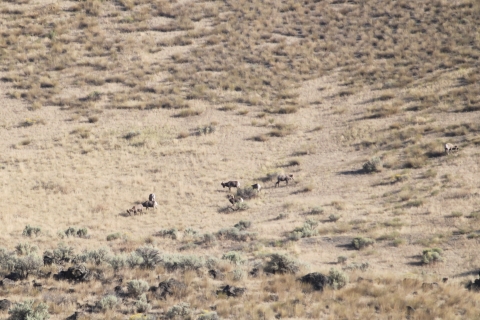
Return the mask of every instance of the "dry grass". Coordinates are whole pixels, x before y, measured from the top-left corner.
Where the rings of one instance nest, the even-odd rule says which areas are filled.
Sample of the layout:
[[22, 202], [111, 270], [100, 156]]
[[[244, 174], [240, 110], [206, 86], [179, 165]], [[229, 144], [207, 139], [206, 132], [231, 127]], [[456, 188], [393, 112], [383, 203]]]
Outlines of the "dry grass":
[[[0, 159], [1, 195], [0, 242], [11, 252], [22, 242], [37, 246], [39, 254], [58, 248], [61, 241], [78, 253], [107, 247], [110, 255], [126, 255], [146, 244], [155, 246], [164, 254], [219, 258], [235, 249], [244, 259], [240, 264], [222, 261], [216, 265], [226, 279], [212, 279], [204, 270], [176, 270], [166, 263], [152, 270], [139, 268], [114, 270], [108, 263], [87, 262], [87, 267], [104, 275], [88, 283], [70, 283], [30, 274], [28, 284], [34, 279], [43, 284], [43, 292], [31, 286], [0, 287], [0, 294], [15, 302], [30, 298], [47, 303], [52, 318], [66, 318], [77, 310], [94, 319], [136, 317], [138, 300], [130, 296], [111, 310], [88, 312], [104, 295], [113, 293], [118, 281], [143, 280], [152, 285], [172, 277], [188, 285], [164, 301], [147, 292], [150, 312], [163, 317], [172, 306], [188, 302], [194, 319], [213, 306], [220, 317], [235, 319], [309, 318], [405, 318], [449, 318], [478, 318], [478, 294], [462, 288], [480, 264], [474, 243], [478, 238], [478, 182], [474, 170], [478, 157], [479, 66], [478, 3], [472, 0], [424, 2], [387, 1], [379, 7], [375, 1], [231, 1], [219, 2], [120, 0], [47, 3], [24, 0], [0, 3], [0, 85], [2, 113], [0, 128], [2, 155]], [[370, 271], [346, 270], [352, 282], [344, 289], [316, 292], [295, 280], [311, 270], [327, 273], [340, 256], [346, 256], [349, 263], [369, 262]], [[250, 276], [249, 272], [273, 253], [286, 254], [301, 262], [300, 274]], [[219, 181], [240, 180], [244, 189], [260, 181], [263, 190], [245, 202], [249, 210], [218, 210], [229, 205]], [[154, 191], [160, 208], [141, 215], [125, 216], [125, 210], [144, 201]], [[432, 247], [442, 248], [445, 260], [440, 264], [419, 265], [418, 253]], [[305, 224], [305, 212], [312, 214], [310, 236], [289, 241], [284, 235]], [[224, 284], [248, 288], [243, 298], [229, 298], [215, 292]], [[362, 164], [371, 157], [382, 159], [383, 171], [370, 175], [362, 174]], [[354, 253], [347, 248], [355, 237], [377, 239], [376, 245]], [[275, 189], [276, 176], [286, 170], [295, 174], [295, 181]], [[59, 237], [71, 226], [88, 228], [88, 237]], [[241, 220], [252, 221], [252, 226], [239, 235], [231, 228]], [[22, 232], [27, 225], [42, 228], [38, 237], [23, 237]], [[442, 147], [446, 142], [459, 145], [460, 151], [446, 155]], [[160, 230], [177, 230], [174, 237], [154, 237]], [[214, 236], [224, 229], [237, 236], [230, 239]], [[44, 266], [42, 272], [57, 272], [57, 266]], [[440, 282], [438, 286], [422, 287], [422, 283]], [[1, 278], [10, 271], [2, 267]]]

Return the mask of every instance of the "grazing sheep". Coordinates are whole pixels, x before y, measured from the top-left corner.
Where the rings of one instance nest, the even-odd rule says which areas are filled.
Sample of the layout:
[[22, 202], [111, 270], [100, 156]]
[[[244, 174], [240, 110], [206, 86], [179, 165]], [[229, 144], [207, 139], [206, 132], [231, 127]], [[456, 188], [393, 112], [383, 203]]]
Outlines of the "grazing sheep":
[[445, 153], [449, 154], [452, 151], [458, 151], [459, 149], [457, 145], [453, 145], [449, 143], [446, 143], [445, 146]]
[[281, 181], [285, 181], [286, 183], [286, 185], [288, 185], [288, 181], [290, 180], [294, 180], [293, 174], [289, 174], [287, 175], [280, 175], [277, 177], [277, 181], [275, 185], [275, 187], [279, 186], [279, 184]]
[[236, 204], [237, 203], [245, 201], [242, 199], [244, 198], [238, 197], [233, 196], [235, 195], [230, 195], [227, 197], [230, 202], [232, 205], [232, 206]]
[[261, 185], [257, 183], [258, 184], [253, 184], [251, 187], [255, 190], [257, 190], [259, 192], [261, 189]]
[[141, 213], [143, 210], [143, 206], [141, 205], [136, 205], [134, 206], [130, 209], [126, 210], [126, 211], [130, 216], [133, 213], [135, 215], [138, 213], [136, 212]]
[[158, 205], [159, 204], [155, 201], [146, 201], [142, 203], [142, 206], [146, 208], [147, 211], [149, 208], [153, 208], [156, 209]]
[[154, 195], [153, 193], [149, 195], [149, 201], [155, 201], [156, 200], [155, 197], [155, 193]]
[[230, 192], [232, 187], [236, 188], [240, 187], [240, 182], [238, 181], [229, 181], [225, 183], [222, 182], [221, 184], [223, 188], [228, 187], [229, 189]]

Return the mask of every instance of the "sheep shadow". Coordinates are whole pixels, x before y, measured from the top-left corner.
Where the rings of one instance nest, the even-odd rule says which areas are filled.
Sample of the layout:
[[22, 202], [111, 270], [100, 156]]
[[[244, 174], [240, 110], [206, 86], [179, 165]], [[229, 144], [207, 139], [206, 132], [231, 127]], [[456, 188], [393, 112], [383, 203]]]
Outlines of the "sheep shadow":
[[474, 270], [461, 273], [455, 275], [454, 277], [459, 277], [476, 276], [480, 276], [480, 270], [478, 269]]
[[351, 170], [341, 171], [336, 174], [340, 175], [364, 175], [367, 173], [362, 169], [359, 169], [355, 170]]
[[119, 216], [126, 217], [130, 217], [130, 215], [129, 214], [125, 212], [122, 212], [118, 214]]

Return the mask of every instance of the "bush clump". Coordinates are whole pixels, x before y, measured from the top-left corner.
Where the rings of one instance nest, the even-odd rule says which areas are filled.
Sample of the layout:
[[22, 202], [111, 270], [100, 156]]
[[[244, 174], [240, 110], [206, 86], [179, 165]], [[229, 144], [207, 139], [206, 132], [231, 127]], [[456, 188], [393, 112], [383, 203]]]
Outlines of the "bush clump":
[[190, 308], [190, 304], [185, 302], [182, 302], [182, 303], [175, 305], [168, 309], [166, 313], [166, 318], [169, 319], [191, 319], [192, 310]]
[[163, 264], [166, 269], [170, 271], [181, 270], [183, 271], [188, 270], [197, 270], [203, 267], [205, 263], [204, 259], [200, 257], [193, 255], [183, 255], [174, 254], [170, 255], [165, 255], [163, 258]]
[[429, 264], [443, 261], [442, 255], [443, 253], [442, 249], [438, 248], [431, 248], [433, 249], [429, 249], [423, 250], [422, 255], [422, 262], [425, 264]]
[[248, 221], [242, 220], [240, 221], [236, 224], [233, 226], [241, 231], [245, 230], [246, 229], [250, 228], [251, 224], [252, 224], [251, 221]]
[[130, 296], [137, 297], [139, 297], [147, 291], [149, 287], [147, 282], [143, 280], [132, 280], [128, 282], [127, 286], [127, 290]]
[[257, 237], [257, 233], [242, 231], [235, 227], [231, 228], [225, 229], [220, 230], [215, 234], [218, 238], [231, 240], [240, 241], [255, 240]]
[[37, 236], [40, 235], [41, 231], [41, 228], [37, 227], [32, 227], [29, 225], [27, 225], [23, 231], [22, 234], [24, 236], [32, 237], [33, 235]]
[[151, 304], [148, 303], [147, 298], [145, 293], [143, 293], [135, 303], [135, 307], [137, 311], [137, 312], [144, 313], [148, 312], [151, 308]]
[[284, 255], [275, 253], [268, 256], [269, 259], [264, 267], [264, 271], [267, 273], [280, 274], [290, 273], [293, 274], [297, 273], [300, 269], [299, 263], [295, 260]]
[[329, 283], [332, 288], [336, 290], [344, 287], [348, 284], [349, 280], [348, 276], [344, 273], [333, 268], [332, 268], [329, 273], [328, 280], [329, 278]]
[[383, 164], [379, 157], [374, 157], [370, 159], [370, 160], [363, 164], [363, 169], [365, 173], [381, 172]]
[[242, 256], [239, 252], [233, 251], [229, 251], [231, 252], [224, 253], [222, 257], [223, 260], [227, 260], [237, 265], [241, 264], [245, 261], [244, 260]]
[[171, 229], [164, 229], [159, 231], [154, 235], [161, 237], [168, 238], [172, 238], [170, 239], [176, 240], [178, 237], [178, 233], [177, 229], [173, 228]]
[[73, 227], [70, 227], [64, 232], [66, 237], [76, 237], [83, 238], [87, 238], [88, 233], [88, 229], [84, 227], [85, 228], [81, 228], [77, 229]]
[[352, 240], [352, 245], [355, 249], [360, 250], [369, 246], [373, 245], [375, 242], [376, 241], [370, 238], [357, 237]]
[[112, 310], [113, 309], [117, 306], [118, 302], [118, 298], [114, 295], [107, 295], [97, 302], [97, 308], [98, 308], [102, 311]]
[[8, 312], [10, 315], [9, 320], [45, 320], [50, 318], [48, 311], [48, 306], [44, 303], [40, 303], [34, 306], [34, 300], [28, 300], [23, 302], [17, 303], [13, 305]]
[[318, 224], [319, 223], [312, 220], [307, 220], [304, 224], [303, 226], [295, 228], [290, 234], [289, 238], [296, 241], [300, 239], [301, 238], [305, 238], [315, 236], [318, 234], [318, 230], [315, 229]]

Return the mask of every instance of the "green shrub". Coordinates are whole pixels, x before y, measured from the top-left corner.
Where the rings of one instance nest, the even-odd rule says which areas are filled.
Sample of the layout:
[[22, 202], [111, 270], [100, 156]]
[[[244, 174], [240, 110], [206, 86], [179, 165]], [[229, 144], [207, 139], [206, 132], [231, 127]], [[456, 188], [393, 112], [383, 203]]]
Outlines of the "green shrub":
[[138, 312], [143, 313], [147, 313], [151, 308], [151, 304], [148, 303], [145, 292], [143, 293], [135, 303], [135, 307], [137, 311]]
[[16, 258], [14, 252], [10, 252], [6, 249], [4, 248], [0, 248], [0, 268], [4, 270], [11, 271], [13, 271], [15, 266]]
[[251, 224], [252, 224], [251, 221], [248, 221], [242, 220], [240, 221], [236, 224], [233, 226], [241, 231], [245, 230], [246, 229], [250, 228]]
[[230, 240], [240, 241], [255, 240], [257, 237], [257, 233], [248, 232], [242, 231], [234, 227], [233, 228], [223, 229], [220, 230], [215, 234], [218, 238]]
[[374, 157], [362, 165], [365, 173], [380, 172], [382, 169], [382, 163], [379, 157]]
[[214, 310], [213, 312], [209, 312], [203, 313], [196, 319], [198, 320], [218, 320], [220, 319], [218, 315]]
[[18, 255], [29, 255], [37, 252], [38, 251], [38, 247], [34, 245], [30, 245], [29, 243], [19, 243], [15, 248], [16, 251]]
[[43, 259], [36, 255], [26, 255], [28, 256], [16, 258], [14, 268], [15, 271], [19, 273], [22, 278], [27, 278], [30, 273], [38, 271], [43, 265]]
[[307, 220], [302, 227], [298, 227], [296, 228], [290, 233], [289, 238], [292, 240], [298, 240], [301, 238], [305, 238], [314, 236], [318, 235], [318, 230], [315, 229], [318, 224], [319, 223], [312, 220]]
[[149, 287], [147, 282], [143, 280], [132, 280], [127, 283], [127, 290], [130, 296], [137, 297], [139, 297], [147, 291]]
[[60, 262], [60, 261], [69, 262], [75, 257], [73, 247], [70, 247], [63, 243], [60, 243], [57, 248], [53, 250], [54, 259], [55, 261]]
[[199, 232], [198, 231], [191, 228], [188, 228], [184, 230], [184, 236], [190, 236], [195, 237], [199, 235]]
[[127, 256], [125, 260], [126, 264], [132, 269], [144, 265], [144, 261], [142, 257], [137, 252], [133, 252], [128, 255]]
[[348, 276], [344, 273], [333, 268], [332, 268], [329, 273], [329, 277], [328, 275], [330, 285], [336, 290], [344, 287], [348, 284], [349, 280]]
[[101, 311], [105, 311], [114, 309], [117, 305], [118, 304], [118, 300], [116, 296], [114, 295], [105, 295], [101, 300], [97, 302], [97, 306]]
[[267, 273], [272, 273], [276, 274], [277, 273], [282, 274], [287, 273], [296, 274], [300, 269], [299, 263], [295, 260], [284, 255], [275, 253], [268, 256], [269, 259], [264, 267], [264, 271]]
[[223, 254], [222, 258], [223, 260], [227, 260], [237, 265], [242, 264], [244, 260], [242, 256], [239, 252], [233, 251], [231, 251], [224, 254]]
[[312, 215], [319, 215], [324, 213], [324, 209], [320, 207], [315, 207], [313, 208], [308, 212], [305, 214]]
[[337, 262], [342, 264], [346, 262], [348, 259], [346, 256], [338, 256], [337, 258]]
[[127, 264], [125, 256], [121, 255], [116, 255], [112, 257], [111, 257], [108, 262], [112, 267], [115, 273], [116, 272], [117, 272], [125, 267]]
[[34, 300], [26, 300], [26, 301], [14, 304], [8, 312], [10, 316], [8, 319], [11, 320], [44, 320], [49, 319], [50, 316], [48, 312], [48, 306], [44, 303], [40, 303], [34, 307]]
[[96, 250], [88, 251], [87, 253], [87, 257], [88, 261], [94, 262], [97, 265], [99, 265], [110, 260], [109, 258], [111, 255], [111, 251], [109, 247], [103, 247]]
[[88, 229], [85, 227], [78, 229], [77, 232], [77, 236], [81, 238], [86, 238], [88, 234]]
[[190, 304], [185, 302], [182, 302], [182, 303], [175, 305], [168, 309], [168, 310], [165, 315], [167, 319], [191, 319], [192, 310], [190, 308]]
[[112, 241], [118, 239], [122, 237], [122, 234], [120, 232], [116, 232], [118, 233], [115, 233], [107, 235], [107, 236], [106, 240], [108, 241]]
[[32, 237], [33, 235], [37, 236], [40, 235], [41, 231], [42, 230], [38, 227], [32, 227], [29, 225], [27, 225], [23, 231], [22, 234], [24, 236]]
[[234, 269], [232, 273], [233, 275], [233, 280], [235, 281], [239, 281], [245, 278], [245, 272], [241, 269]]
[[165, 229], [161, 230], [154, 235], [166, 238], [170, 238], [174, 240], [176, 240], [178, 237], [178, 233], [177, 229], [174, 228], [170, 229]]
[[144, 268], [152, 269], [163, 260], [160, 254], [159, 250], [153, 247], [147, 245], [136, 249], [136, 254], [141, 257], [142, 261], [140, 266]]
[[341, 215], [337, 214], [331, 214], [329, 217], [329, 221], [334, 222], [338, 221], [341, 217]]
[[431, 248], [433, 249], [429, 249], [423, 250], [422, 255], [422, 262], [425, 264], [427, 264], [439, 262], [443, 261], [443, 260], [442, 256], [443, 252], [440, 248]]
[[350, 271], [357, 270], [366, 271], [370, 266], [368, 262], [363, 262], [365, 263], [359, 263], [361, 264], [356, 263], [352, 263], [348, 265], [343, 267], [342, 269], [346, 271]]
[[374, 244], [375, 242], [376, 241], [370, 238], [357, 237], [352, 240], [352, 245], [355, 249], [360, 250], [368, 246], [370, 246]]
[[65, 231], [65, 235], [68, 237], [72, 236], [76, 236], [77, 232], [77, 231], [74, 227], [70, 227]]
[[254, 189], [250, 186], [243, 188], [237, 188], [237, 196], [242, 198], [245, 200], [256, 198], [258, 195], [259, 194], [256, 189]]
[[173, 254], [171, 255], [167, 255], [163, 256], [163, 264], [166, 269], [170, 271], [181, 270], [183, 271], [188, 270], [197, 270], [203, 267], [205, 262], [202, 258], [194, 255], [183, 255]]

